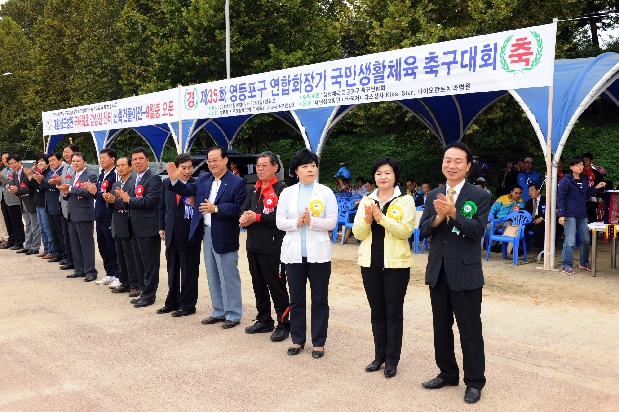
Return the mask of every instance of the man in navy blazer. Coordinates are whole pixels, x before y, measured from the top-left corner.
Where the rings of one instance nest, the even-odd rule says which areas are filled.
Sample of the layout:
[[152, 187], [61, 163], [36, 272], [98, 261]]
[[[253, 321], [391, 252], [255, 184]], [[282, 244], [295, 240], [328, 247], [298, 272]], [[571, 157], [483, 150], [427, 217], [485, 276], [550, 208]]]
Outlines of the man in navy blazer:
[[242, 314], [241, 283], [238, 262], [239, 236], [240, 232], [239, 223], [240, 210], [247, 196], [245, 180], [227, 171], [228, 156], [225, 148], [217, 146], [210, 149], [208, 153], [207, 162], [210, 172], [201, 175], [197, 182], [185, 184], [178, 182], [180, 171], [172, 162], [168, 164], [167, 169], [171, 184], [170, 190], [182, 196], [195, 196], [195, 202], [193, 215], [190, 227], [189, 238], [192, 238], [198, 229], [200, 224], [204, 224], [204, 258], [213, 309], [212, 315], [201, 322], [205, 324], [213, 324], [221, 321], [224, 329], [232, 328], [239, 324]]
[[[158, 314], [173, 312], [172, 317], [188, 316], [196, 313], [196, 305], [198, 297], [198, 283], [201, 243], [203, 235], [204, 225], [199, 224], [191, 239], [189, 235], [195, 201], [194, 197], [185, 197], [168, 190], [171, 183], [169, 179], [164, 179], [160, 205], [159, 235], [165, 241], [168, 278], [168, 294], [164, 306], [157, 311]], [[179, 181], [183, 184], [191, 184], [197, 181], [192, 177], [193, 167], [192, 157], [184, 153], [178, 155], [174, 160], [175, 166], [181, 170]]]
[[96, 183], [97, 176], [88, 169], [85, 154], [76, 151], [72, 156], [72, 168], [74, 174], [68, 183], [60, 185], [59, 189], [67, 201], [67, 210], [68, 228], [75, 272], [66, 277], [70, 278], [85, 277], [84, 282], [91, 282], [96, 280], [98, 273], [95, 267], [95, 249], [93, 233], [94, 229], [94, 196], [83, 187], [86, 182]]
[[159, 206], [162, 183], [161, 178], [150, 170], [148, 152], [142, 147], [137, 147], [131, 151], [131, 165], [137, 174], [134, 187], [122, 189], [116, 187], [115, 194], [129, 206], [129, 216], [132, 233], [131, 237], [141, 292], [140, 298], [130, 301], [137, 308], [149, 306], [155, 302], [159, 279], [161, 243], [158, 230], [159, 220]]
[[446, 385], [455, 386], [459, 385], [459, 371], [455, 356], [453, 326], [454, 314], [459, 328], [463, 359], [464, 381], [466, 388], [464, 400], [468, 403], [475, 403], [481, 398], [481, 391], [485, 384], [485, 360], [481, 318], [482, 289], [484, 282], [481, 259], [481, 244], [490, 208], [490, 198], [484, 190], [466, 182], [466, 175], [472, 164], [472, 152], [463, 142], [455, 142], [446, 147], [443, 153], [442, 169], [448, 184], [429, 192], [420, 224], [420, 233], [423, 238], [432, 238], [426, 271], [426, 283], [429, 287], [433, 316], [435, 359], [440, 372], [436, 378], [422, 384], [426, 389], [438, 389]]

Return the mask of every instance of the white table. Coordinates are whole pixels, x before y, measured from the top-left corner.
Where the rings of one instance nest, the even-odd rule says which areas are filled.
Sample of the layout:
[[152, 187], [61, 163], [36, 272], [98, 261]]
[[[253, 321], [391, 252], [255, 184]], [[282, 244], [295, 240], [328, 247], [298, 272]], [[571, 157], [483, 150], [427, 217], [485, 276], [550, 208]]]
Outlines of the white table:
[[[597, 245], [597, 232], [605, 233], [608, 225], [601, 222], [596, 222], [587, 225], [592, 234], [592, 246], [591, 250], [592, 252], [591, 265], [592, 267], [591, 276], [594, 277], [596, 276]], [[611, 257], [611, 269], [616, 269], [616, 237], [612, 236]]]

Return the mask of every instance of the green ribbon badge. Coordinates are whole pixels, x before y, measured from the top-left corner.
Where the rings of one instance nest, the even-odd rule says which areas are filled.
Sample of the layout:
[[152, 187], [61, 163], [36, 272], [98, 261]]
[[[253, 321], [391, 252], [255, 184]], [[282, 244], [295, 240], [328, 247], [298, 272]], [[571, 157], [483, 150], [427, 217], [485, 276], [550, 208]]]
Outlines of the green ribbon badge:
[[470, 201], [466, 201], [463, 205], [460, 211], [461, 214], [466, 218], [470, 219], [476, 214], [477, 210], [477, 206], [474, 202]]

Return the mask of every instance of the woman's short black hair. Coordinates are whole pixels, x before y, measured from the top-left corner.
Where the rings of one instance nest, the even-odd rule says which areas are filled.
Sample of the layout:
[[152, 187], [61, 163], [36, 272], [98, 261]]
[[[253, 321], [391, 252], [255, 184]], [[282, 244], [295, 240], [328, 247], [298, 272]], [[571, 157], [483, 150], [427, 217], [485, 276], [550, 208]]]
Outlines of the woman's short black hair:
[[584, 164], [583, 158], [581, 157], [574, 157], [570, 159], [569, 164], [570, 167], [579, 164], [577, 163], [582, 163]]
[[373, 162], [372, 167], [372, 176], [374, 176], [379, 167], [387, 164], [391, 166], [394, 172], [395, 176], [395, 181], [394, 186], [396, 186], [400, 180], [400, 170], [398, 162], [395, 158], [389, 157], [380, 157]]
[[297, 151], [292, 157], [290, 161], [290, 171], [295, 172], [300, 166], [308, 164], [314, 163], [318, 166], [318, 156], [313, 152], [306, 148], [304, 148]]
[[37, 162], [42, 159], [45, 163], [49, 164], [48, 155], [47, 155], [43, 153], [39, 153], [35, 159], [36, 163]]

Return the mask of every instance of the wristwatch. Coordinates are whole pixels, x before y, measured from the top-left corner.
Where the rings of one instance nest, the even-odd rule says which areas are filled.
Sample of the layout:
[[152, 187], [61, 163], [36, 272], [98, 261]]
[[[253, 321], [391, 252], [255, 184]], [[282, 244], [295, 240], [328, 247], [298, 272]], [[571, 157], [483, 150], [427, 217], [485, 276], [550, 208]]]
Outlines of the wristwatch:
[[215, 208], [214, 213], [218, 213], [218, 208], [216, 205]]

